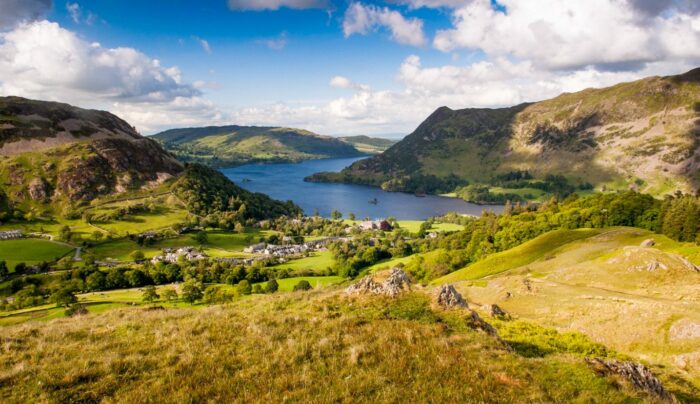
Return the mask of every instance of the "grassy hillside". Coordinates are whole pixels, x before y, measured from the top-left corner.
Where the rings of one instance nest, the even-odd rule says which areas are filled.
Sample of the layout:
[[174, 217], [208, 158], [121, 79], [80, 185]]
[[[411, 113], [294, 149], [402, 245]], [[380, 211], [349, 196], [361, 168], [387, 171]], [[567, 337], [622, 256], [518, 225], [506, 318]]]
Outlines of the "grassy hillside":
[[356, 136], [347, 136], [338, 138], [352, 145], [361, 152], [369, 154], [378, 154], [386, 150], [397, 142], [396, 140], [381, 138], [375, 138], [363, 135]]
[[[688, 262], [700, 265], [700, 248], [695, 244], [675, 242], [664, 236], [633, 228], [615, 228], [602, 230], [574, 230], [550, 232], [515, 248], [494, 255], [433, 282], [437, 284], [454, 283], [473, 302], [480, 304], [497, 304], [516, 317], [562, 330], [582, 332], [596, 341], [624, 353], [647, 358], [678, 370], [700, 386], [700, 332], [700, 273]], [[643, 240], [655, 239], [654, 247], [639, 247]]]
[[334, 291], [297, 293], [238, 300], [229, 305], [195, 309], [146, 310], [139, 308], [113, 310], [102, 314], [32, 323], [2, 329], [6, 344], [0, 354], [0, 396], [9, 401], [130, 401], [168, 399], [175, 401], [255, 401], [260, 400], [323, 401], [429, 401], [437, 397], [451, 401], [624, 402], [645, 398], [622, 381], [597, 376], [580, 358], [563, 348], [536, 359], [505, 350], [492, 336], [466, 328], [464, 311], [445, 312], [432, 308], [426, 295], [415, 292], [395, 300], [382, 298], [352, 299]]
[[291, 128], [267, 127], [224, 126], [216, 127], [172, 129], [152, 136], [167, 149], [171, 151], [184, 161], [193, 161], [219, 167], [236, 165], [254, 162], [295, 162], [310, 159], [359, 156], [364, 153], [355, 148], [351, 142], [346, 142], [333, 137], [323, 136], [304, 130]]
[[[657, 195], [663, 195], [677, 190], [693, 192], [700, 187], [700, 152], [697, 122], [700, 111], [700, 68], [682, 75], [665, 77], [653, 77], [601, 89], [590, 89], [575, 93], [561, 95], [551, 100], [499, 109], [473, 109], [453, 110], [443, 107], [434, 112], [410, 135], [380, 155], [354, 163], [340, 174], [324, 173], [314, 176], [312, 180], [352, 182], [380, 186], [386, 189], [413, 192], [449, 192], [468, 183], [493, 187], [522, 189], [534, 186], [546, 190], [547, 175], [562, 175], [574, 189], [591, 185], [598, 190], [625, 189], [632, 188]], [[502, 178], [514, 173], [525, 173], [533, 178], [518, 182]], [[533, 194], [531, 200], [540, 196]]]

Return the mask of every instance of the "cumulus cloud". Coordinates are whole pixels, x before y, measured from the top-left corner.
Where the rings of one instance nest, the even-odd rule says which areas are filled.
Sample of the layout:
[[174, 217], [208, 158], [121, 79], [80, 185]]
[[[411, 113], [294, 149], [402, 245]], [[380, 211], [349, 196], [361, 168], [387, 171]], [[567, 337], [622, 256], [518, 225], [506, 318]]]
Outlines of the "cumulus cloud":
[[[194, 86], [183, 82], [178, 68], [162, 66], [159, 61], [131, 48], [106, 48], [97, 43], [89, 43], [79, 38], [76, 34], [48, 21], [37, 21], [20, 25], [10, 32], [0, 33], [0, 94], [24, 96], [30, 98], [54, 100], [85, 106], [112, 109], [112, 105], [119, 105], [118, 111], [126, 111], [138, 118], [137, 111], [147, 111], [151, 114], [163, 113], [163, 124], [171, 119], [165, 117], [165, 111], [192, 111], [192, 115], [202, 114], [203, 109], [212, 108], [201, 97], [201, 91]], [[137, 119], [130, 122], [141, 129], [153, 127], [154, 122]]]
[[[597, 0], [572, 2], [557, 0], [530, 1], [506, 0], [499, 1], [508, 12], [504, 12], [494, 9], [490, 0], [476, 0], [453, 12], [453, 28], [436, 32], [433, 44], [438, 50], [449, 51], [462, 48], [483, 50], [489, 57], [509, 56], [528, 61], [544, 69], [571, 69], [595, 64], [604, 70], [608, 66], [613, 69], [637, 69], [643, 64], [664, 59], [700, 59], [700, 17], [675, 8], [671, 13], [658, 14], [670, 7], [663, 0], [658, 3], [645, 0], [635, 0], [633, 4], [620, 0]], [[649, 18], [638, 18], [642, 12]]]
[[29, 22], [40, 19], [47, 15], [51, 11], [52, 5], [52, 0], [3, 0], [0, 9], [0, 30], [10, 29], [19, 24], [25, 22]]
[[345, 13], [342, 25], [345, 38], [355, 34], [365, 35], [381, 27], [388, 29], [391, 33], [392, 39], [399, 43], [416, 46], [425, 46], [426, 40], [423, 30], [423, 21], [416, 18], [407, 19], [400, 12], [384, 7], [379, 7], [372, 5], [367, 5], [360, 3], [352, 3], [348, 8]]
[[300, 9], [327, 9], [330, 5], [329, 0], [229, 0], [228, 5], [231, 10], [238, 11], [252, 11], [277, 10], [281, 8]]

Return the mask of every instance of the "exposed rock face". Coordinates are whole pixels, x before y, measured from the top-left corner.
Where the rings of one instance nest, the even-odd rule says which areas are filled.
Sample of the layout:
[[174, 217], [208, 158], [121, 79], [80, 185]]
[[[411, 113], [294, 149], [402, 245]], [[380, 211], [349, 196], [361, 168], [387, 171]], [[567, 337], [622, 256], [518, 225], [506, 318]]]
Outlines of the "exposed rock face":
[[410, 280], [407, 274], [402, 269], [394, 268], [389, 271], [387, 278], [382, 279], [383, 274], [369, 275], [365, 276], [358, 282], [350, 286], [346, 289], [346, 293], [351, 294], [375, 294], [395, 297], [404, 291], [410, 290]]
[[653, 239], [645, 239], [640, 245], [640, 247], [651, 247], [655, 245], [655, 240]]
[[32, 199], [36, 201], [44, 202], [48, 199], [49, 195], [48, 185], [42, 178], [36, 177], [30, 182], [28, 186], [29, 194]]
[[467, 308], [468, 306], [467, 302], [463, 298], [453, 285], [449, 284], [447, 285], [443, 285], [439, 288], [437, 296], [436, 301], [438, 305], [445, 309], [460, 308]]
[[510, 315], [497, 305], [495, 304], [491, 304], [493, 305], [489, 305], [488, 309], [491, 316], [495, 318], [504, 319], [509, 319]]
[[653, 395], [657, 397], [664, 402], [671, 403], [678, 403], [677, 399], [663, 387], [662, 383], [655, 377], [647, 367], [642, 364], [628, 361], [606, 360], [599, 358], [586, 358], [586, 362], [600, 375], [618, 375], [627, 379], [638, 389]]

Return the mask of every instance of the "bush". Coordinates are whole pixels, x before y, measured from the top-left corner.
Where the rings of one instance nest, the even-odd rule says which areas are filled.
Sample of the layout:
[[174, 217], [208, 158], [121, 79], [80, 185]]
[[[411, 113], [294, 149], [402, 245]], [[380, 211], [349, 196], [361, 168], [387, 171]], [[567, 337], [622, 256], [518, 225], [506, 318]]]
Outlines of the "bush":
[[240, 281], [237, 286], [238, 293], [242, 295], [250, 295], [252, 292], [252, 288], [248, 280], [243, 279], [245, 280]]
[[183, 283], [181, 289], [181, 294], [184, 301], [192, 304], [198, 300], [202, 299], [203, 295], [203, 284], [195, 279], [189, 279]]
[[275, 279], [271, 279], [273, 280], [268, 281], [265, 288], [265, 292], [268, 293], [274, 293], [278, 291], [279, 287], [278, 283]]
[[71, 317], [75, 316], [88, 314], [88, 310], [85, 305], [76, 303], [71, 305], [65, 310], [65, 314], [67, 317]]
[[312, 287], [310, 283], [306, 280], [302, 280], [298, 282], [293, 288], [294, 291], [306, 291], [312, 289]]

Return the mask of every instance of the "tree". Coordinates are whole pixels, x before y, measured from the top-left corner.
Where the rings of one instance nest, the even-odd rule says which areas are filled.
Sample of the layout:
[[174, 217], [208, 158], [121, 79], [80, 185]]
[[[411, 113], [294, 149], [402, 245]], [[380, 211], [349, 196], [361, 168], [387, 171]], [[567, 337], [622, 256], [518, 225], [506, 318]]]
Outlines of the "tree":
[[352, 221], [355, 221], [356, 219], [356, 215], [354, 213], [350, 212], [348, 215], [348, 219]]
[[77, 302], [77, 298], [74, 293], [70, 288], [64, 287], [57, 290], [51, 295], [50, 300], [58, 306], [56, 307], [68, 307], [73, 303]]
[[249, 295], [252, 293], [252, 289], [251, 285], [249, 281], [244, 279], [238, 283], [237, 287], [239, 294], [244, 295]]
[[151, 285], [148, 285], [150, 286], [146, 286], [143, 290], [142, 297], [143, 302], [151, 303], [160, 298], [160, 296], [157, 292], [155, 286]]
[[[26, 273], [27, 269], [27, 265], [23, 262], [22, 262], [15, 264], [15, 274], [21, 275]], [[0, 277], [1, 278], [2, 278], [1, 274]]]
[[252, 293], [255, 294], [260, 294], [264, 293], [263, 289], [260, 284], [254, 284], [252, 288]]
[[64, 241], [68, 242], [70, 241], [73, 234], [71, 229], [68, 225], [64, 225], [59, 231], [59, 238]]
[[335, 209], [333, 209], [331, 213], [331, 218], [334, 220], [340, 220], [342, 217], [342, 213]]
[[98, 241], [102, 239], [103, 238], [103, 234], [101, 231], [97, 230], [95, 230], [94, 232], [93, 230], [92, 236], [93, 240]]
[[89, 275], [86, 279], [86, 288], [91, 291], [97, 291], [102, 290], [106, 288], [106, 277], [102, 272], [98, 270]]
[[204, 288], [202, 282], [197, 281], [196, 279], [190, 278], [183, 283], [181, 289], [181, 296], [184, 301], [192, 304], [203, 297], [203, 292]]
[[9, 271], [6, 263], [3, 259], [3, 261], [0, 261], [0, 281], [4, 280], [5, 279], [9, 276]]
[[208, 236], [206, 232], [204, 231], [200, 231], [195, 234], [193, 238], [199, 245], [203, 245], [208, 243]]
[[278, 291], [279, 287], [278, 282], [274, 279], [272, 279], [268, 281], [265, 288], [265, 292], [268, 293], [274, 293]]
[[303, 291], [310, 290], [312, 287], [310, 283], [306, 280], [301, 280], [294, 286], [293, 290], [296, 291]]
[[163, 298], [168, 301], [173, 301], [178, 299], [178, 295], [176, 290], [173, 288], [167, 288], [162, 290], [161, 294], [162, 298]]
[[144, 260], [146, 258], [145, 257], [144, 253], [140, 250], [135, 250], [130, 254], [130, 258], [135, 262], [140, 262]]

